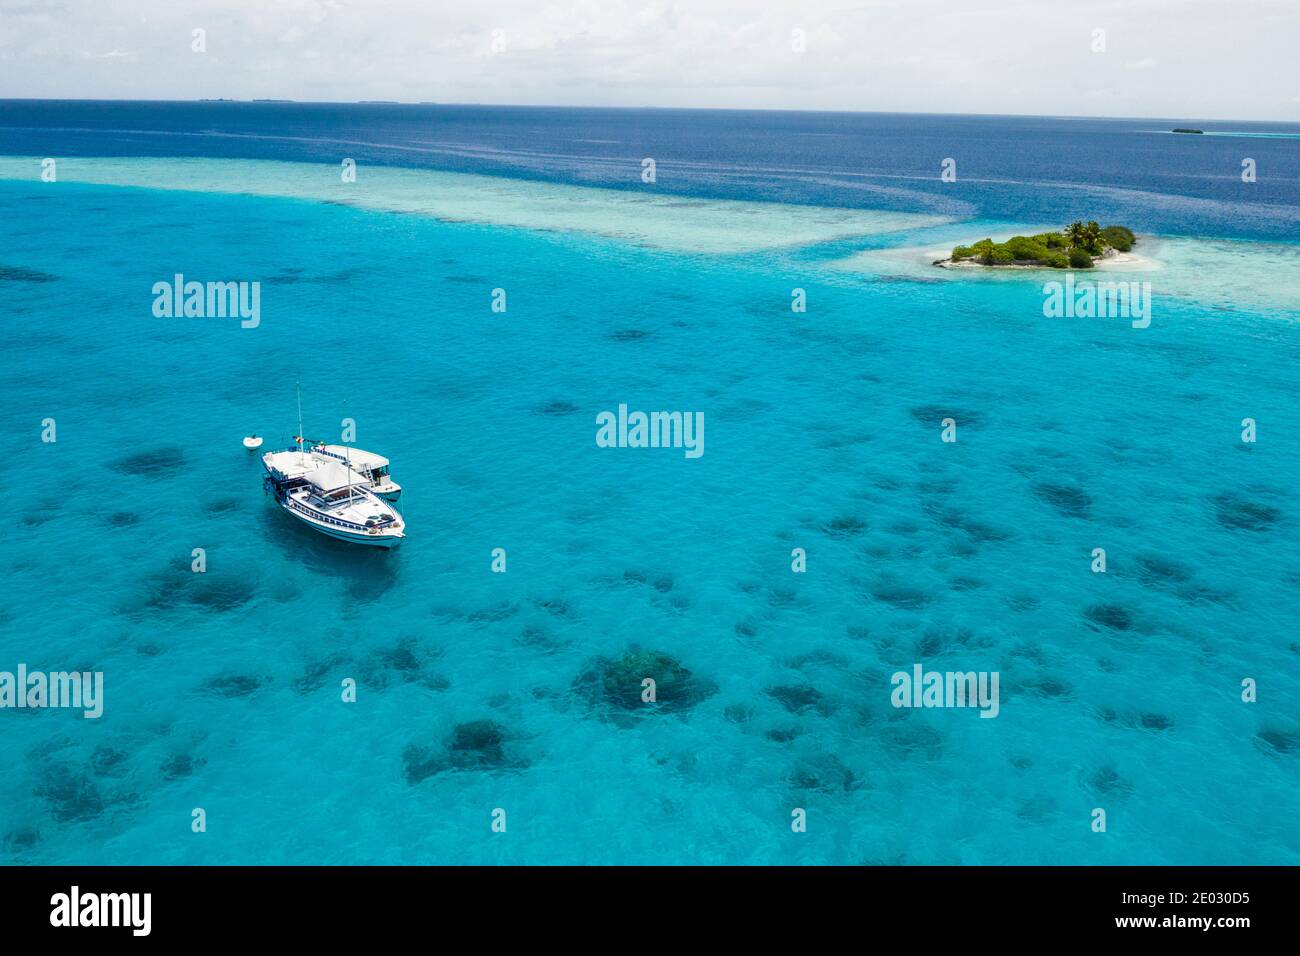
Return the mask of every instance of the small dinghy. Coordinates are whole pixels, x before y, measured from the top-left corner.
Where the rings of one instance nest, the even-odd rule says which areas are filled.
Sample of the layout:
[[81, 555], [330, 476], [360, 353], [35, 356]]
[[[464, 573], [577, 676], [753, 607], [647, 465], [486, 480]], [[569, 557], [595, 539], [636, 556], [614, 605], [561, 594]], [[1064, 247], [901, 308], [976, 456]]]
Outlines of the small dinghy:
[[261, 447], [263, 443], [263, 438], [256, 435], [244, 437], [243, 442], [244, 447], [251, 450], [256, 449]]

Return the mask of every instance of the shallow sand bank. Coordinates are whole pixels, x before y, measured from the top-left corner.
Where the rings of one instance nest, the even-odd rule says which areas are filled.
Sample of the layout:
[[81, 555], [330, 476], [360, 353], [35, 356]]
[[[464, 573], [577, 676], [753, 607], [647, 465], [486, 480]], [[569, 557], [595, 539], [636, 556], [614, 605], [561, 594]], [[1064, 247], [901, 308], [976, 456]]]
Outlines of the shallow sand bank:
[[[445, 221], [504, 226], [540, 231], [581, 233], [658, 249], [690, 253], [735, 254], [795, 247], [934, 225], [949, 220], [935, 215], [689, 197], [666, 194], [653, 185], [641, 185], [638, 170], [629, 170], [630, 189], [619, 190], [442, 171], [378, 166], [358, 166], [354, 183], [342, 181], [340, 165], [235, 159], [132, 157], [57, 159], [57, 183], [79, 183], [281, 197], [331, 202], [375, 210], [425, 215]], [[41, 157], [0, 157], [0, 179], [41, 181]]]

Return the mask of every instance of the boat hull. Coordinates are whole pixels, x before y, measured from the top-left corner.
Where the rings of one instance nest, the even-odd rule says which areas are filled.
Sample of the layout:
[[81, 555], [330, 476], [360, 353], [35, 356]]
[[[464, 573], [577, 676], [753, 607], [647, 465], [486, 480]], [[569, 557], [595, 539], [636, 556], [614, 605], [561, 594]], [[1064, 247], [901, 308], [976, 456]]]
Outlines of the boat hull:
[[332, 538], [354, 544], [389, 550], [396, 547], [403, 540], [404, 534], [395, 534], [354, 532], [312, 520], [288, 505], [282, 505], [283, 509], [302, 524]]

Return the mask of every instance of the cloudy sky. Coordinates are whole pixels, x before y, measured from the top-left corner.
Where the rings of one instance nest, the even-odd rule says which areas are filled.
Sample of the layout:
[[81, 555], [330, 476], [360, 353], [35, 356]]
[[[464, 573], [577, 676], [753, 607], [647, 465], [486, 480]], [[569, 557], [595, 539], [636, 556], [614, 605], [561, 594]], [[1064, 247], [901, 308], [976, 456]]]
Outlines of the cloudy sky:
[[[719, 107], [1300, 120], [1300, 0], [698, 0], [149, 0], [0, 0], [0, 97], [165, 99], [274, 98], [326, 101], [387, 100], [472, 103]], [[194, 30], [205, 30], [206, 51], [194, 52]]]

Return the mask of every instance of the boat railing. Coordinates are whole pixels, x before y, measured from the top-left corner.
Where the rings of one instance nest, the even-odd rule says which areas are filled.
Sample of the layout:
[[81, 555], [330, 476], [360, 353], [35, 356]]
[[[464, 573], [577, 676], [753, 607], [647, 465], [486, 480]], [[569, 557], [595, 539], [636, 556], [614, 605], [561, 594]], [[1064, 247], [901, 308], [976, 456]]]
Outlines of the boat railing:
[[374, 527], [360, 524], [329, 516], [307, 507], [289, 497], [290, 507], [316, 520], [342, 527], [369, 533]]

